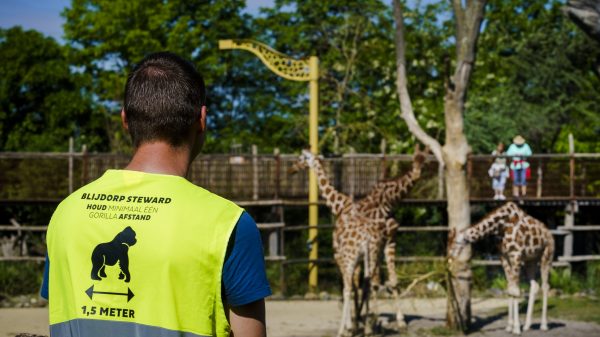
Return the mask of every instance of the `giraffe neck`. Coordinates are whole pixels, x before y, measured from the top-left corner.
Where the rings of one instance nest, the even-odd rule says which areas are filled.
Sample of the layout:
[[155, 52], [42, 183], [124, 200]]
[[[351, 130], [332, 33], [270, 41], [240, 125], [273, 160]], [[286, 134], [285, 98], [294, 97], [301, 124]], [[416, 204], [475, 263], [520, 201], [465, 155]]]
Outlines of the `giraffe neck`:
[[363, 200], [365, 200], [364, 207], [381, 208], [388, 210], [389, 211], [395, 202], [396, 202], [407, 192], [409, 187], [420, 177], [420, 170], [413, 169], [401, 177], [391, 181], [379, 183]]
[[317, 177], [318, 185], [321, 195], [332, 212], [336, 216], [340, 214], [352, 204], [351, 199], [346, 195], [336, 190], [334, 186], [330, 182], [326, 172], [319, 161], [315, 157], [309, 164], [310, 168], [314, 171]]
[[514, 203], [510, 202], [496, 209], [487, 215], [480, 221], [465, 231], [464, 234], [465, 239], [469, 242], [475, 242], [491, 234], [500, 233], [503, 228], [514, 224], [517, 219], [521, 217], [523, 213]]

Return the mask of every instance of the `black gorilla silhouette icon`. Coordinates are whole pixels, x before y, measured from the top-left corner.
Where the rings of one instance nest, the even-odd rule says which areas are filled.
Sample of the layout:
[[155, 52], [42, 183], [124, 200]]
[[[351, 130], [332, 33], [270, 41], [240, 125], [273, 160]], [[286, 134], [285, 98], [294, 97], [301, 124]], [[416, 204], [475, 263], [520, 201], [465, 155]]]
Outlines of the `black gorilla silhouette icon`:
[[128, 253], [129, 247], [134, 245], [137, 241], [135, 231], [129, 226], [117, 234], [112, 241], [98, 244], [93, 251], [91, 256], [92, 264], [91, 278], [94, 280], [100, 280], [107, 277], [105, 270], [105, 265], [114, 266], [118, 261], [121, 271], [119, 275], [119, 279], [124, 279], [125, 282], [130, 282], [131, 276], [129, 270], [129, 264]]

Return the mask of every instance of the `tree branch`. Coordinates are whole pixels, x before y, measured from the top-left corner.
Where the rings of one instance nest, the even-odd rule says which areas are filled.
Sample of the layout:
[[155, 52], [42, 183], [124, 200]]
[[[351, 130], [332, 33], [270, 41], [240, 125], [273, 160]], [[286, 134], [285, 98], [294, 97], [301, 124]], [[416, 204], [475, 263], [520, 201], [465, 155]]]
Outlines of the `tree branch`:
[[587, 34], [598, 42], [600, 42], [600, 3], [596, 0], [569, 0], [566, 5], [562, 9], [563, 13], [565, 14]]
[[403, 15], [400, 0], [393, 0], [394, 13], [394, 17], [396, 24], [395, 38], [396, 50], [397, 80], [397, 90], [401, 111], [401, 116], [405, 121], [410, 131], [417, 139], [430, 148], [440, 165], [444, 165], [441, 146], [437, 140], [426, 133], [419, 124], [414, 114], [410, 97], [407, 86], [404, 32]]

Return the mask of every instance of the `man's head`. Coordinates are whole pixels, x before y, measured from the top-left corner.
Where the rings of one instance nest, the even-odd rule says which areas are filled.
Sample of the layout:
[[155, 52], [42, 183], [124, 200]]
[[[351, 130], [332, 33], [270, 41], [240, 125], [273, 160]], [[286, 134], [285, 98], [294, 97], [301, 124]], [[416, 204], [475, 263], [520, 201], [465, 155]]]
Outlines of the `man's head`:
[[[160, 52], [149, 55], [140, 62], [129, 75], [125, 89], [124, 106], [122, 111], [124, 124], [131, 136], [133, 143], [136, 148], [145, 143], [164, 142], [174, 147], [188, 146], [193, 148], [201, 146], [205, 126], [204, 116], [206, 112], [205, 103], [205, 88], [203, 79], [191, 63], [172, 53], [166, 52]], [[191, 134], [195, 132], [201, 132], [195, 144], [190, 144]]]

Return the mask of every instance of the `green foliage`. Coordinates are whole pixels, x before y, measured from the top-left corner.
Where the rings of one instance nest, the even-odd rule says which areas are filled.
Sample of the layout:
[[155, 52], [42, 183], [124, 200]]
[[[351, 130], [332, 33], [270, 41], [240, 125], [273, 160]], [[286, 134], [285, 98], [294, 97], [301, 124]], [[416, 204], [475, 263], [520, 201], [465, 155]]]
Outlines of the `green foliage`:
[[25, 294], [30, 294], [38, 292], [41, 286], [44, 264], [36, 262], [13, 261], [13, 262], [4, 261], [0, 263], [0, 297], [8, 298], [8, 297]]
[[598, 139], [600, 119], [599, 111], [600, 75], [594, 72], [597, 57], [600, 53], [600, 46], [589, 39], [559, 10], [564, 1], [508, 1], [498, 0], [489, 2], [484, 28], [479, 41], [479, 52], [465, 118], [467, 136], [475, 153], [490, 152], [499, 141], [509, 143], [514, 135], [523, 134], [535, 152], [568, 152], [568, 134], [573, 133], [576, 140], [576, 152], [596, 152], [600, 150]]
[[491, 282], [490, 288], [491, 287], [497, 289], [504, 290], [508, 289], [507, 288], [508, 283], [505, 276], [503, 275], [497, 275], [496, 278], [495, 276]]
[[586, 273], [585, 284], [586, 288], [595, 291], [597, 294], [600, 293], [600, 262], [596, 261], [587, 262], [587, 269]]
[[[272, 9], [266, 9], [254, 25], [258, 37], [288, 55], [305, 57], [311, 55], [319, 55], [321, 76], [320, 85], [320, 102], [321, 150], [325, 152], [342, 153], [354, 150], [361, 152], [378, 152], [384, 140], [392, 152], [405, 152], [412, 147], [413, 141], [404, 124], [398, 117], [399, 110], [395, 86], [395, 49], [392, 38], [394, 29], [390, 6], [379, 0], [359, 1], [305, 1], [279, 0]], [[409, 65], [409, 74], [412, 80], [411, 91], [417, 98], [415, 104], [428, 131], [439, 136], [441, 132], [442, 80], [438, 69], [450, 30], [440, 28], [438, 17], [446, 5], [430, 5], [406, 11], [410, 21], [408, 39], [413, 44], [409, 50], [409, 56], [415, 61]], [[290, 125], [305, 146], [308, 142], [306, 135], [307, 123], [306, 114], [307, 102], [306, 98], [299, 102], [295, 97], [306, 97], [306, 86], [286, 81], [276, 84], [281, 88], [276, 99], [285, 103], [280, 107], [290, 119]], [[284, 140], [280, 145], [289, 144], [289, 140]]]
[[9, 151], [68, 151], [68, 137], [74, 137], [78, 146], [85, 143], [94, 149], [103, 150], [102, 118], [93, 112], [90, 93], [81, 88], [86, 79], [86, 75], [74, 72], [67, 56], [67, 50], [51, 39], [33, 30], [25, 31], [18, 27], [7, 29], [0, 29], [0, 75], [0, 139], [0, 150]]
[[581, 278], [576, 275], [572, 275], [571, 270], [567, 268], [560, 269], [552, 269], [550, 273], [549, 283], [551, 288], [558, 289], [568, 294], [572, 294], [577, 292], [582, 289], [582, 285]]
[[[70, 7], [63, 12], [66, 22], [64, 26], [66, 42], [73, 48], [74, 64], [93, 77], [90, 87], [97, 97], [99, 105], [97, 109], [107, 116], [111, 150], [124, 153], [129, 147], [127, 138], [121, 130], [119, 116], [126, 75], [142, 58], [152, 52], [167, 50], [174, 52], [192, 61], [203, 75], [209, 90], [208, 96], [210, 112], [209, 123], [219, 131], [212, 137], [220, 137], [220, 132], [224, 124], [233, 122], [232, 102], [224, 87], [226, 65], [218, 48], [218, 39], [248, 36], [248, 16], [240, 14], [245, 1], [214, 1], [193, 2], [181, 0], [170, 1], [146, 0], [73, 0]], [[208, 138], [208, 144], [216, 144], [214, 138]], [[227, 147], [217, 147], [211, 149], [218, 152]], [[251, 82], [251, 79], [244, 77], [243, 83]]]

